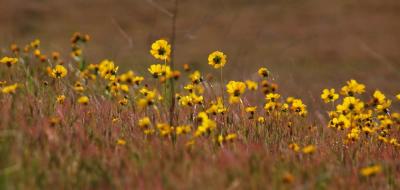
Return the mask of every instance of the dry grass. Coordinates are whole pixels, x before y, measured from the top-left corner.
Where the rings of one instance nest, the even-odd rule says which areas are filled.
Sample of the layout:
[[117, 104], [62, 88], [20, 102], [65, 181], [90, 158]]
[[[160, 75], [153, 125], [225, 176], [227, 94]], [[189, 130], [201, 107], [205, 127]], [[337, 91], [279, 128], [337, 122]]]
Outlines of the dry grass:
[[[10, 68], [0, 63], [0, 80], [8, 84], [19, 83], [16, 93], [0, 94], [0, 189], [252, 189], [400, 189], [399, 146], [378, 138], [399, 139], [399, 120], [391, 116], [400, 110], [400, 102], [393, 96], [399, 92], [398, 35], [398, 11], [400, 4], [394, 0], [377, 3], [373, 1], [328, 1], [308, 0], [299, 2], [283, 1], [246, 1], [242, 0], [222, 1], [181, 1], [177, 27], [175, 63], [182, 74], [176, 85], [177, 92], [185, 95], [184, 85], [191, 82], [187, 78], [190, 73], [182, 70], [184, 62], [203, 72], [204, 104], [190, 107], [177, 105], [175, 113], [175, 125], [191, 125], [192, 132], [181, 135], [171, 132], [164, 137], [156, 127], [156, 123], [168, 123], [169, 101], [156, 100], [153, 106], [140, 110], [137, 102], [142, 96], [139, 91], [145, 84], [167, 98], [164, 84], [152, 78], [146, 68], [156, 61], [147, 53], [153, 39], [169, 35], [170, 18], [145, 0], [119, 1], [98, 0], [94, 2], [72, 1], [17, 1], [0, 1], [0, 7], [9, 7], [0, 13], [0, 21], [4, 21], [0, 33], [3, 48], [0, 55], [18, 57], [20, 62]], [[256, 71], [261, 66], [267, 66], [272, 72], [268, 82], [278, 82], [282, 101], [289, 96], [302, 98], [308, 109], [308, 117], [300, 117], [293, 111], [267, 113], [263, 108], [265, 101], [261, 88], [254, 92], [247, 91], [241, 98], [243, 103], [229, 105], [228, 113], [208, 116], [217, 126], [214, 131], [196, 138], [194, 134], [201, 124], [197, 118], [220, 94], [219, 70], [212, 70], [207, 63], [207, 54], [216, 49], [222, 49], [228, 56], [228, 62], [224, 69], [224, 83], [230, 80], [253, 80], [261, 84], [261, 80]], [[390, 114], [382, 114], [375, 111], [373, 117], [377, 132], [370, 136], [361, 133], [358, 140], [348, 141], [349, 128], [343, 131], [328, 128], [330, 104], [324, 104], [320, 98], [321, 90], [326, 87], [340, 88], [351, 77], [367, 85], [366, 93], [358, 97], [367, 103], [374, 89], [381, 89], [392, 102]], [[69, 35], [77, 29], [93, 34], [92, 39], [83, 49], [85, 63], [97, 63], [105, 58], [111, 58], [121, 67], [118, 73], [131, 69], [146, 78], [140, 86], [130, 86], [130, 93], [114, 95], [105, 89], [109, 81], [98, 75], [95, 81], [79, 75], [85, 70], [78, 67], [84, 62], [71, 59], [65, 44]], [[42, 38], [40, 49], [49, 58], [41, 62], [31, 51], [14, 54], [3, 45], [15, 42], [22, 44], [32, 40], [33, 36]], [[46, 66], [56, 66], [49, 53], [54, 50], [59, 51], [69, 73], [63, 79], [53, 79], [46, 72]], [[156, 134], [145, 135], [137, 122], [145, 116], [149, 116]], [[387, 115], [395, 123], [388, 129], [389, 134], [383, 135], [379, 115]], [[317, 150], [309, 154], [293, 150], [288, 146], [296, 142], [301, 148], [313, 144]], [[383, 170], [367, 177], [360, 173], [361, 169], [376, 164]], [[250, 105], [259, 106], [254, 119], [249, 119], [243, 108]], [[218, 143], [218, 135], [237, 134], [237, 139]], [[72, 90], [76, 80], [84, 83], [85, 91], [81, 93]], [[91, 99], [88, 105], [78, 104], [78, 97], [85, 94]], [[56, 97], [62, 93], [67, 97], [63, 104], [56, 103]], [[118, 102], [125, 94], [129, 103], [123, 107]], [[166, 1], [154, 1], [169, 10], [171, 5]], [[257, 122], [259, 116], [267, 118], [265, 123]], [[195, 139], [193, 146], [187, 144]], [[226, 104], [228, 96], [225, 92]]]

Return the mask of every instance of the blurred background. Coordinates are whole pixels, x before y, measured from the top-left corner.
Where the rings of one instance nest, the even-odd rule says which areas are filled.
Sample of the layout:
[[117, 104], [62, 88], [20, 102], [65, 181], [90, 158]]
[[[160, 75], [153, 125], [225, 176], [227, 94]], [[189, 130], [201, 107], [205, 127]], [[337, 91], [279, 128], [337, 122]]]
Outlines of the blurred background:
[[[207, 65], [207, 56], [211, 51], [220, 50], [228, 54], [228, 63], [225, 68], [226, 80], [241, 80], [245, 78], [257, 79], [256, 72], [261, 65], [271, 70], [282, 94], [302, 97], [311, 108], [321, 106], [319, 96], [322, 89], [328, 87], [338, 88], [344, 84], [346, 80], [353, 78], [366, 85], [369, 92], [379, 88], [391, 98], [400, 91], [400, 0], [219, 0], [179, 0], [177, 25], [176, 54], [176, 63], [178, 68], [186, 62], [208, 73], [218, 74]], [[41, 38], [44, 52], [59, 51], [69, 51], [69, 40], [72, 33], [77, 31], [90, 34], [92, 38], [86, 49], [87, 58], [94, 63], [106, 58], [114, 60], [123, 70], [132, 69], [144, 73], [147, 66], [156, 62], [148, 53], [151, 42], [157, 39], [170, 37], [172, 20], [169, 13], [173, 7], [173, 0], [11, 0], [0, 0], [0, 42], [2, 48], [7, 48], [10, 43], [15, 42], [22, 45], [36, 38]]]

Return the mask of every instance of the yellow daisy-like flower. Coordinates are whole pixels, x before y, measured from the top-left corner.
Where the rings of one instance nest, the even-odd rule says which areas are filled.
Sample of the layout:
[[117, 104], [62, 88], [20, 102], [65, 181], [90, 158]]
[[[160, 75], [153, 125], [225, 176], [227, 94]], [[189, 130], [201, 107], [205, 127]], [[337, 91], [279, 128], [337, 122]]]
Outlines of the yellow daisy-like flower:
[[212, 66], [216, 69], [224, 67], [227, 61], [227, 57], [223, 52], [217, 51], [215, 51], [209, 55], [208, 60], [208, 64]]
[[64, 78], [67, 74], [68, 72], [66, 68], [64, 66], [60, 65], [56, 65], [52, 70], [51, 75], [51, 77], [58, 79]]
[[237, 138], [237, 134], [233, 133], [229, 133], [231, 134], [226, 135], [225, 140], [228, 141], [232, 141], [236, 139]]
[[159, 78], [160, 76], [164, 76], [168, 78], [172, 76], [171, 70], [169, 66], [158, 64], [152, 64], [154, 65], [150, 65], [150, 69], [149, 67], [148, 70], [154, 78]]
[[119, 67], [115, 65], [113, 61], [107, 60], [103, 60], [99, 65], [98, 69], [100, 74], [104, 79], [108, 79], [108, 80], [112, 81], [116, 78], [116, 74], [118, 70]]
[[4, 58], [0, 59], [0, 63], [7, 65], [9, 67], [10, 67], [18, 62], [18, 58], [6, 57], [2, 57]]
[[265, 117], [264, 117], [261, 116], [257, 118], [257, 122], [261, 124], [265, 123], [266, 120]]
[[367, 177], [380, 173], [382, 171], [382, 167], [379, 165], [373, 165], [371, 166], [362, 168], [360, 171], [360, 173], [362, 176]]
[[224, 114], [227, 110], [227, 108], [225, 108], [222, 102], [222, 98], [218, 96], [217, 101], [213, 101], [212, 100], [211, 105], [206, 111], [206, 113], [215, 115], [220, 114]]
[[268, 69], [264, 67], [263, 67], [259, 69], [258, 72], [259, 75], [264, 78], [268, 78], [268, 77], [270, 73]]
[[57, 95], [56, 101], [57, 103], [62, 104], [64, 103], [66, 96], [64, 95], [59, 95], [58, 97]]
[[122, 106], [124, 106], [128, 104], [129, 100], [128, 99], [124, 97], [124, 98], [121, 99], [117, 102]]
[[296, 143], [292, 143], [288, 145], [289, 148], [295, 152], [298, 152], [300, 150], [300, 146]]
[[245, 108], [245, 112], [252, 114], [254, 114], [256, 111], [257, 107], [255, 106], [251, 106], [253, 107], [247, 107]]
[[258, 89], [258, 84], [255, 82], [250, 80], [246, 80], [245, 82], [246, 84], [248, 89], [254, 91]]
[[16, 90], [20, 85], [18, 83], [14, 83], [16, 84], [6, 86], [1, 89], [1, 92], [4, 94], [13, 94], [17, 91]]
[[84, 105], [88, 105], [89, 101], [89, 98], [86, 96], [81, 96], [80, 98], [79, 96], [78, 103]]
[[84, 87], [81, 82], [77, 81], [76, 81], [73, 88], [75, 92], [76, 91], [78, 93], [82, 93], [84, 91]]
[[256, 111], [257, 109], [257, 107], [255, 106], [251, 106], [253, 107], [247, 107], [245, 108], [245, 112], [249, 114], [249, 119], [253, 119]]
[[36, 49], [37, 48], [40, 46], [40, 40], [38, 39], [33, 40], [35, 41], [30, 42], [29, 46], [30, 44], [30, 48], [31, 47]]
[[151, 48], [150, 53], [157, 59], [164, 60], [168, 60], [170, 56], [171, 52], [171, 45], [165, 40], [161, 39], [156, 41], [151, 45]]
[[245, 92], [246, 88], [246, 84], [244, 82], [236, 81], [231, 81], [225, 86], [227, 87], [227, 91], [229, 95], [234, 97], [238, 97]]
[[331, 128], [335, 128], [339, 130], [341, 130], [349, 128], [351, 124], [349, 119], [345, 116], [341, 114], [340, 116], [336, 118], [336, 117], [331, 120], [328, 126]]
[[316, 151], [316, 147], [313, 145], [309, 145], [305, 147], [302, 149], [302, 152], [305, 154], [311, 154], [315, 152]]
[[177, 135], [183, 134], [187, 134], [191, 131], [191, 127], [187, 125], [183, 125], [185, 126], [180, 126], [176, 127], [175, 132]]
[[354, 97], [347, 97], [343, 99], [343, 103], [342, 104], [337, 106], [337, 111], [342, 112], [340, 113], [345, 113], [354, 112], [359, 113], [364, 107], [364, 103], [360, 100]]
[[400, 99], [400, 92], [396, 97], [399, 101]]
[[359, 138], [360, 133], [360, 129], [358, 128], [354, 128], [352, 129], [351, 129], [350, 133], [347, 134], [347, 138], [352, 141], [357, 141]]
[[372, 100], [374, 105], [381, 104], [385, 102], [386, 98], [386, 97], [381, 91], [377, 90], [376, 90], [373, 95], [373, 100]]
[[365, 92], [365, 85], [359, 83], [355, 80], [353, 79], [349, 81], [347, 81], [347, 86], [342, 87], [341, 92], [341, 94], [349, 96], [354, 96], [356, 94], [363, 94], [361, 93]]
[[270, 93], [268, 94], [267, 94], [265, 98], [267, 102], [276, 102], [278, 99], [279, 101], [280, 95], [276, 93]]
[[338, 99], [339, 97], [339, 95], [335, 93], [335, 89], [331, 88], [333, 89], [324, 89], [322, 94], [321, 95], [321, 99], [326, 103], [332, 102]]
[[143, 117], [143, 118], [139, 120], [138, 126], [141, 128], [144, 128], [145, 129], [150, 127], [151, 123], [150, 118], [148, 117]]
[[122, 139], [118, 139], [116, 143], [118, 145], [125, 145], [126, 143], [126, 141]]
[[203, 80], [200, 72], [196, 70], [197, 71], [194, 71], [191, 75], [190, 73], [189, 77], [191, 80], [193, 84], [199, 84]]

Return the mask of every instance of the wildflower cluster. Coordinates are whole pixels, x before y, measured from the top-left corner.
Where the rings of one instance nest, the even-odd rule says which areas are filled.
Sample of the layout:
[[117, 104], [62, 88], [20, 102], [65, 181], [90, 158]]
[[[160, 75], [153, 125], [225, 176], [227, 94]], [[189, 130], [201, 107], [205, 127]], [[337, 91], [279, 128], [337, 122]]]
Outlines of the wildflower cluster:
[[339, 99], [339, 94], [335, 93], [335, 89], [324, 89], [321, 97], [325, 103], [332, 102], [332, 106], [336, 107], [336, 109], [329, 112], [330, 120], [328, 126], [330, 128], [335, 129], [339, 132], [344, 130], [345, 136], [345, 142], [352, 143], [350, 142], [365, 141], [377, 141], [383, 143], [390, 144], [397, 147], [400, 147], [397, 138], [400, 125], [400, 114], [396, 112], [391, 112], [390, 106], [393, 102], [380, 91], [376, 89], [368, 101], [363, 101], [360, 96], [365, 92], [365, 85], [359, 83], [355, 80], [349, 80], [346, 85], [341, 88], [340, 94], [343, 96], [340, 102]]

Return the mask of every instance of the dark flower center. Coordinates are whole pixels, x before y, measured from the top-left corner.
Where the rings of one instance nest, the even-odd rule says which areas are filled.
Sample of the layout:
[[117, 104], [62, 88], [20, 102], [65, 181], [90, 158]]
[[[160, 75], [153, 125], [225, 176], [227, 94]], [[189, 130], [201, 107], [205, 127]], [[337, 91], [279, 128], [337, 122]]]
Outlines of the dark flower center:
[[213, 59], [213, 62], [216, 64], [220, 64], [221, 62], [221, 57], [217, 56], [216, 55]]
[[158, 50], [158, 54], [162, 56], [163, 55], [167, 52], [166, 51], [164, 48], [159, 48]]
[[237, 97], [240, 95], [240, 89], [239, 91], [238, 89], [234, 91], [234, 96]]

